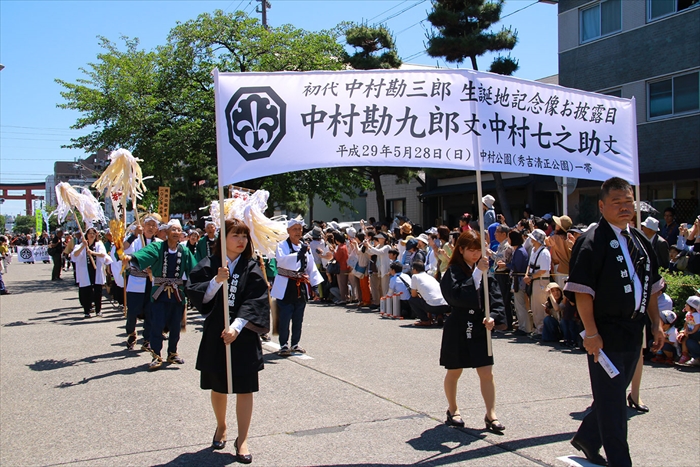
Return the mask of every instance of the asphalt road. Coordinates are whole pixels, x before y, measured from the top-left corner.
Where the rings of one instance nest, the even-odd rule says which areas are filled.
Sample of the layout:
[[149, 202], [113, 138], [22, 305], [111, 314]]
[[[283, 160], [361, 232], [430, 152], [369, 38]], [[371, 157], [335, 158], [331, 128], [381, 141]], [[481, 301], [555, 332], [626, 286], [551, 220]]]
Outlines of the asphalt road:
[[[260, 375], [261, 391], [257, 393], [249, 442], [255, 465], [274, 466], [332, 465], [390, 465], [567, 466], [560, 458], [579, 454], [568, 444], [591, 400], [584, 353], [501, 335], [493, 341], [499, 419], [508, 427], [501, 436], [483, 430], [484, 409], [475, 372], [466, 370], [459, 385], [459, 404], [468, 428], [455, 430], [443, 424], [446, 405], [442, 385], [444, 371], [438, 364], [441, 329], [413, 328], [408, 321], [381, 319], [378, 314], [331, 306], [308, 305], [301, 342], [310, 357], [281, 359], [273, 353], [273, 345], [266, 346], [266, 368]], [[148, 354], [125, 350], [124, 318], [107, 303], [102, 318], [83, 319], [70, 273], [63, 282], [50, 282], [50, 265], [13, 262], [4, 278], [12, 295], [0, 296], [0, 465], [4, 466], [221, 466], [235, 463], [232, 441], [223, 452], [209, 449], [215, 426], [208, 393], [199, 389], [199, 374], [194, 368], [202, 322], [193, 315], [178, 347], [186, 365], [172, 365], [154, 373], [147, 372]], [[634, 466], [700, 466], [700, 371], [646, 364], [641, 397], [652, 410], [647, 414], [629, 413], [629, 439]], [[229, 402], [229, 433], [235, 435], [235, 403]]]

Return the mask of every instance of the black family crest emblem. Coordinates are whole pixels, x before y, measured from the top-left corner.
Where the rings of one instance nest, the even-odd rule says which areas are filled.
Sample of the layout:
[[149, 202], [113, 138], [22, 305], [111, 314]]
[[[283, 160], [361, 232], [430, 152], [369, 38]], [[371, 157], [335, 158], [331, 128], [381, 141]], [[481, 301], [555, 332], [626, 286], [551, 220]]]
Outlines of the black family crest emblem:
[[286, 134], [286, 104], [275, 92], [272, 88], [264, 86], [262, 87], [249, 87], [241, 88], [233, 95], [225, 109], [228, 132], [229, 142], [246, 161], [256, 160], [269, 157]]

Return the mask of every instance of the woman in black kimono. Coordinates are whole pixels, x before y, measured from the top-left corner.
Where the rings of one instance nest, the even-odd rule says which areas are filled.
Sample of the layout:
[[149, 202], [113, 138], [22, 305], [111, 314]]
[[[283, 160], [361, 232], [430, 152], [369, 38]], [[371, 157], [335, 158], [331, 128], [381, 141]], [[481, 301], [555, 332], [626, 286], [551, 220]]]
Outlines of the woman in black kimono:
[[[236, 219], [225, 222], [227, 267], [221, 267], [221, 254], [217, 252], [202, 260], [191, 272], [187, 287], [187, 292], [195, 307], [206, 317], [196, 367], [201, 373], [200, 387], [205, 390], [210, 389], [212, 405], [217, 423], [212, 445], [213, 449], [223, 449], [226, 443], [227, 431], [226, 417], [228, 388], [227, 383], [225, 344], [230, 344], [233, 391], [237, 396], [236, 410], [238, 431], [235, 445], [237, 461], [248, 464], [253, 460], [246, 445], [253, 407], [253, 393], [258, 391], [258, 372], [264, 368], [259, 334], [269, 332], [269, 312], [268, 287], [258, 263], [252, 257], [252, 248], [249, 228], [242, 222]], [[224, 329], [223, 305], [225, 299], [228, 305], [230, 327], [228, 333]]]
[[440, 357], [440, 364], [448, 370], [443, 384], [448, 404], [446, 425], [464, 427], [464, 422], [459, 413], [457, 402], [457, 384], [463, 368], [475, 368], [479, 377], [482, 396], [486, 406], [485, 424], [487, 429], [497, 432], [502, 432], [506, 428], [498, 421], [495, 411], [495, 385], [492, 371], [493, 357], [488, 355], [486, 330], [493, 329], [495, 322], [492, 316], [502, 314], [504, 308], [498, 286], [493, 277], [489, 278], [489, 291], [491, 316], [486, 317], [483, 305], [484, 291], [482, 281], [488, 268], [488, 260], [482, 256], [481, 237], [476, 230], [462, 232], [457, 241], [449, 265], [441, 281], [441, 290], [444, 298], [451, 307], [451, 313], [444, 324]]

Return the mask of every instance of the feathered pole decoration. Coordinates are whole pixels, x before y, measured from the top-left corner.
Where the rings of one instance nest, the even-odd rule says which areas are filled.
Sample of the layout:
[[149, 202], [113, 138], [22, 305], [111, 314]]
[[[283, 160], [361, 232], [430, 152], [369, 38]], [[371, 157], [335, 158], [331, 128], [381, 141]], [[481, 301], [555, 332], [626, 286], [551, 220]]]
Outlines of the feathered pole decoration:
[[[65, 182], [61, 182], [55, 186], [55, 189], [58, 205], [55, 213], [58, 219], [59, 223], [63, 223], [69, 213], [73, 214], [76, 220], [79, 230], [84, 241], [87, 241], [84, 234], [81, 224], [75, 214], [74, 209], [82, 214], [87, 200], [74, 188], [69, 184]], [[94, 260], [91, 255], [88, 255], [94, 268], [96, 267]]]
[[223, 204], [224, 208], [223, 216], [221, 216], [219, 200], [213, 201], [210, 206], [210, 212], [213, 222], [221, 229], [220, 218], [229, 219], [235, 218], [243, 221], [250, 230], [251, 240], [256, 250], [268, 257], [275, 257], [277, 245], [288, 238], [286, 221], [269, 219], [264, 213], [267, 208], [267, 201], [270, 193], [261, 189], [251, 194], [243, 191], [234, 190], [232, 197], [225, 199]]
[[92, 186], [100, 192], [107, 190], [112, 200], [115, 212], [118, 212], [118, 204], [120, 200], [124, 215], [124, 223], [126, 226], [126, 201], [131, 198], [134, 207], [136, 222], [140, 223], [137, 205], [137, 200], [141, 198], [144, 191], [146, 191], [146, 187], [143, 183], [144, 178], [138, 162], [143, 160], [133, 156], [131, 152], [125, 149], [121, 148], [114, 151], [110, 154], [110, 164]]

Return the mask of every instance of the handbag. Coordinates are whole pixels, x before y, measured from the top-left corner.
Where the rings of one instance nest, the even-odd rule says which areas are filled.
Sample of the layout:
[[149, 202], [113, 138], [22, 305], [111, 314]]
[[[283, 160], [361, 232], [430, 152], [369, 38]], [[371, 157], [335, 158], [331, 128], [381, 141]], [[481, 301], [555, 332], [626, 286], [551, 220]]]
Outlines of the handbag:
[[360, 266], [356, 264], [353, 268], [352, 273], [353, 275], [359, 279], [362, 279], [365, 275], [367, 270], [367, 266], [363, 267]]
[[330, 274], [331, 274], [335, 275], [340, 274], [340, 266], [335, 259], [329, 261], [326, 267], [326, 271]]

